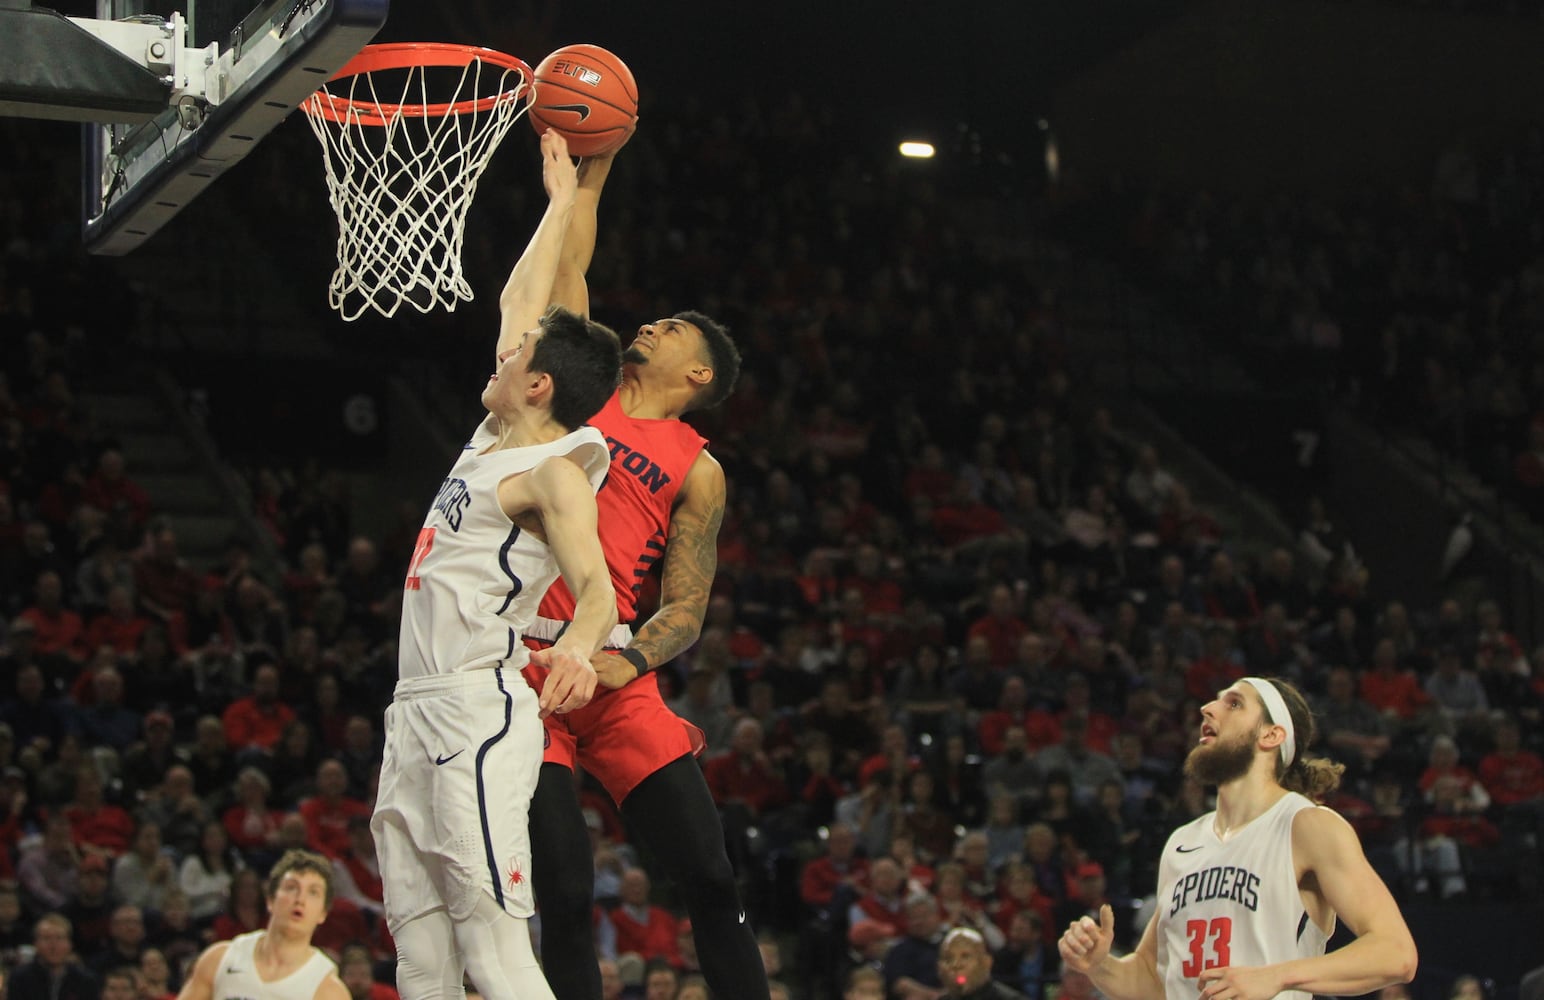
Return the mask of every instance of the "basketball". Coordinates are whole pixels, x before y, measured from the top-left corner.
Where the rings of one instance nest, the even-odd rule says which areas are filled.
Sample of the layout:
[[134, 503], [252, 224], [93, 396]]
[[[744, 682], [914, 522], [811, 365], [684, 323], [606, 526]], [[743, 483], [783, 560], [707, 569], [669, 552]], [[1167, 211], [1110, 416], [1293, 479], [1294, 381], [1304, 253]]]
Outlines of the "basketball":
[[596, 45], [575, 44], [558, 49], [545, 58], [534, 71], [534, 96], [528, 115], [533, 128], [539, 134], [550, 128], [564, 135], [572, 155], [585, 156], [607, 152], [622, 143], [637, 121], [638, 92], [632, 73], [616, 55]]

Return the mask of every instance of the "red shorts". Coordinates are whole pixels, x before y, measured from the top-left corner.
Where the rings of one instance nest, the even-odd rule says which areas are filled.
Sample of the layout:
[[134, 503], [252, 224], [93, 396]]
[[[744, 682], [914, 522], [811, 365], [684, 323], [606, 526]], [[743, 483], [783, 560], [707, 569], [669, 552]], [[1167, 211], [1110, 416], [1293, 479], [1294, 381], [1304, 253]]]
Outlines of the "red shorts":
[[[597, 778], [618, 805], [645, 778], [684, 755], [701, 753], [706, 741], [700, 729], [670, 711], [660, 695], [657, 677], [650, 673], [617, 689], [599, 687], [590, 703], [573, 712], [545, 717], [546, 738], [543, 762], [560, 764], [571, 770], [578, 766]], [[548, 671], [529, 664], [522, 671], [528, 683], [539, 694]], [[526, 645], [536, 650], [550, 644], [529, 638]]]

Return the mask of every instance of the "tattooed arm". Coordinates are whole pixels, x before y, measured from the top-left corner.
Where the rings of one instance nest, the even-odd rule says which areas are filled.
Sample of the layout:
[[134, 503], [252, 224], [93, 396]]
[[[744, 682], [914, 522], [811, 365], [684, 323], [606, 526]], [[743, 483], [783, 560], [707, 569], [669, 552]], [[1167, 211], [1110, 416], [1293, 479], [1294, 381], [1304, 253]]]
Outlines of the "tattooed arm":
[[[726, 491], [724, 472], [717, 461], [704, 450], [695, 460], [684, 481], [672, 515], [662, 574], [661, 601], [659, 609], [637, 630], [627, 652], [641, 656], [650, 670], [662, 665], [693, 645], [700, 633], [717, 564], [717, 537], [724, 514]], [[607, 687], [617, 688], [638, 676], [634, 665], [622, 657], [603, 654], [593, 659], [600, 682]]]

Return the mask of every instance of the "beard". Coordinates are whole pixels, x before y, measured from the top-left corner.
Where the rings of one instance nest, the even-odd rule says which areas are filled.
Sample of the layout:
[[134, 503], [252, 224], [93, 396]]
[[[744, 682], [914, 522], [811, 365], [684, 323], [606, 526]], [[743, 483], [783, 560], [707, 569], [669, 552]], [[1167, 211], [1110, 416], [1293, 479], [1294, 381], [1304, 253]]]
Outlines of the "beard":
[[622, 353], [622, 359], [624, 364], [636, 364], [638, 365], [647, 364], [648, 360], [646, 356], [635, 347], [630, 346]]
[[1211, 745], [1198, 745], [1189, 752], [1184, 763], [1184, 774], [1208, 786], [1219, 786], [1247, 775], [1255, 755], [1255, 740], [1253, 736], [1241, 738], [1231, 743], [1216, 741]]

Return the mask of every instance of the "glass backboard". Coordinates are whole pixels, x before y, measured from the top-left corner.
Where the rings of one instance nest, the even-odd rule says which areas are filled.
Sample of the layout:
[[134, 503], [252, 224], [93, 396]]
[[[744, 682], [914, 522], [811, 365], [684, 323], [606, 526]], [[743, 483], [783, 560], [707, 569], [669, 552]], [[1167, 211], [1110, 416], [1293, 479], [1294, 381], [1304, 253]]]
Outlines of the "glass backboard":
[[215, 180], [236, 163], [371, 40], [385, 22], [389, 0], [264, 0], [253, 6], [250, 0], [190, 0], [169, 4], [154, 0], [98, 0], [98, 19], [114, 21], [157, 21], [179, 13], [188, 20], [186, 47], [207, 50], [191, 63], [204, 70], [206, 98], [183, 97], [145, 122], [83, 125], [82, 229], [85, 246], [93, 253], [121, 256], [150, 237]]

